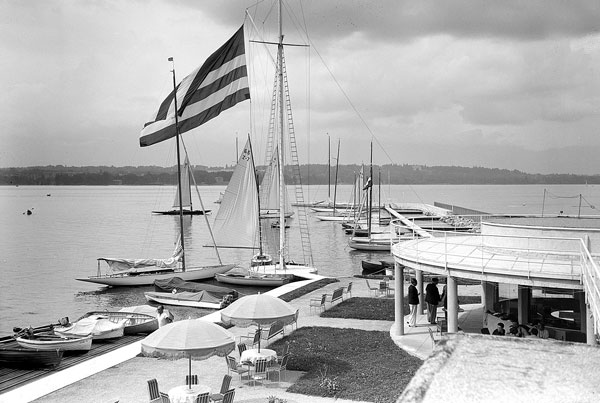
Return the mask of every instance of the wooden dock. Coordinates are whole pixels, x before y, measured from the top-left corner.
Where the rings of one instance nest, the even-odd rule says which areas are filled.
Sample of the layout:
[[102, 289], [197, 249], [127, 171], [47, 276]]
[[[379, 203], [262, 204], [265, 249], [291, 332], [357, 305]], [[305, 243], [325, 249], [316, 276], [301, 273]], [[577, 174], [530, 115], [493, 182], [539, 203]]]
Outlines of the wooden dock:
[[[4, 393], [32, 382], [49, 375], [54, 374], [63, 370], [104, 354], [141, 340], [147, 335], [127, 335], [117, 339], [95, 342], [93, 342], [91, 350], [84, 353], [76, 353], [66, 352], [60, 364], [55, 369], [20, 369], [0, 367], [0, 395]], [[11, 342], [2, 344], [3, 347], [19, 347], [15, 340]]]

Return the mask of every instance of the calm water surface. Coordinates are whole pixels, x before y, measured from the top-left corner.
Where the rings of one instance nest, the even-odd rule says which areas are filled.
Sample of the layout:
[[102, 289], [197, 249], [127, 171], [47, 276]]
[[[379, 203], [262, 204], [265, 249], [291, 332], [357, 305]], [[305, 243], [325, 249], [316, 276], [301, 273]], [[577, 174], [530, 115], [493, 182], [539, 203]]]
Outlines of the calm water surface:
[[[0, 294], [0, 335], [11, 334], [13, 326], [34, 326], [54, 322], [65, 315], [74, 319], [88, 311], [98, 309], [111, 309], [146, 303], [143, 293], [153, 287], [111, 289], [78, 281], [74, 278], [95, 275], [98, 257], [118, 257], [133, 258], [170, 256], [178, 230], [178, 217], [152, 215], [150, 211], [169, 209], [176, 189], [169, 186], [128, 187], [124, 186], [95, 187], [9, 186], [0, 188], [0, 233], [2, 245], [0, 249], [2, 290]], [[541, 213], [543, 203], [546, 214], [556, 214], [561, 210], [566, 214], [577, 214], [579, 210], [579, 194], [584, 195], [580, 214], [596, 214], [590, 205], [600, 205], [600, 187], [581, 185], [550, 186], [546, 185], [473, 186], [469, 185], [425, 185], [413, 186], [381, 186], [381, 201], [432, 203], [438, 201], [492, 213]], [[389, 254], [378, 252], [358, 252], [347, 248], [347, 237], [336, 223], [319, 221], [312, 216], [309, 220], [313, 257], [320, 274], [331, 276], [349, 276], [360, 273], [360, 260], [385, 258]], [[217, 264], [218, 260], [214, 249], [202, 247], [210, 241], [204, 217], [196, 215], [185, 229], [187, 261], [192, 264]], [[251, 252], [223, 248], [220, 253], [223, 262], [247, 265]], [[206, 209], [213, 209], [212, 219], [218, 207], [214, 202], [225, 187], [199, 187]], [[305, 193], [306, 200], [322, 200], [327, 198], [328, 186], [310, 186]], [[338, 201], [350, 201], [351, 186], [338, 186]], [[175, 314], [196, 317], [206, 313], [195, 310], [181, 310]], [[292, 223], [292, 245], [298, 236]], [[29, 216], [23, 214], [28, 208], [34, 212]], [[544, 201], [544, 189], [549, 190]], [[299, 262], [301, 257], [292, 255]]]

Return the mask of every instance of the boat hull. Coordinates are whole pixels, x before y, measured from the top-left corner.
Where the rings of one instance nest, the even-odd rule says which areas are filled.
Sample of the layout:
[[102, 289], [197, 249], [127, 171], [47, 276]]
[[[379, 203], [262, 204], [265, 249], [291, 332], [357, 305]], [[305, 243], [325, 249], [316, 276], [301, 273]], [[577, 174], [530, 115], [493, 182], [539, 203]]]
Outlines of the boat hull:
[[284, 276], [261, 275], [249, 276], [245, 276], [230, 274], [216, 274], [215, 277], [216, 280], [223, 283], [237, 285], [256, 286], [275, 287], [280, 286], [289, 282], [291, 278]]
[[[95, 332], [91, 334], [93, 341], [108, 340], [122, 337], [124, 334], [124, 328], [122, 325], [121, 327], [112, 329], [107, 331]], [[69, 337], [83, 336], [82, 335], [69, 331], [68, 328], [64, 329], [58, 327], [53, 331], [58, 335]]]
[[22, 347], [14, 347], [10, 348], [0, 348], [0, 367], [27, 369], [46, 367], [54, 367], [58, 366], [62, 359], [64, 351], [59, 349], [37, 349]]
[[166, 280], [175, 276], [179, 277], [185, 281], [196, 281], [208, 279], [212, 279], [217, 273], [224, 273], [235, 267], [235, 265], [219, 265], [217, 266], [210, 266], [194, 269], [189, 269], [185, 271], [171, 271], [163, 273], [146, 273], [134, 275], [126, 274], [120, 274], [97, 276], [92, 276], [85, 278], [79, 278], [76, 280], [99, 284], [113, 287], [126, 286], [137, 286], [152, 285], [157, 280]]
[[43, 350], [56, 350], [58, 349], [66, 351], [88, 351], [91, 349], [92, 341], [92, 336], [78, 337], [45, 336], [39, 335], [34, 339], [27, 339], [23, 337], [17, 337], [16, 340], [18, 344], [22, 347]]
[[358, 240], [354, 240], [349, 241], [348, 245], [352, 248], [357, 250], [374, 251], [390, 251], [391, 249], [390, 242], [368, 242], [370, 241], [363, 242], [359, 241], [363, 239], [369, 239], [367, 238], [358, 238]]
[[221, 303], [188, 300], [182, 299], [177, 298], [177, 294], [168, 293], [160, 292], [145, 292], [144, 295], [147, 301], [165, 305], [183, 306], [210, 309], [221, 309]]
[[[212, 210], [183, 210], [183, 215], [199, 215], [210, 214]], [[167, 211], [155, 211], [151, 212], [154, 214], [167, 215], [180, 215], [180, 211], [178, 210], [171, 210]]]
[[148, 334], [158, 329], [158, 321], [156, 317], [140, 313], [106, 311], [105, 311], [92, 311], [87, 313], [78, 319], [79, 320], [95, 315], [105, 317], [112, 322], [117, 323], [124, 322], [124, 334], [126, 335], [141, 334], [139, 333]]
[[385, 274], [386, 269], [393, 267], [393, 265], [385, 261], [370, 261], [362, 260], [361, 264], [363, 272], [369, 274]]

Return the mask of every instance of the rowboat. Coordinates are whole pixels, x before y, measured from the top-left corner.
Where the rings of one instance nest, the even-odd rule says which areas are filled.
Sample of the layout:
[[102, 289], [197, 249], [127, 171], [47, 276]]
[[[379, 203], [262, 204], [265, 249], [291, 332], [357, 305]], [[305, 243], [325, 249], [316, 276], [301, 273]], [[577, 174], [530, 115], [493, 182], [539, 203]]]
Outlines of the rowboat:
[[68, 324], [64, 326], [56, 326], [54, 329], [54, 333], [62, 336], [92, 336], [93, 340], [103, 340], [121, 337], [124, 335], [124, 330], [126, 319], [123, 319], [117, 323], [103, 317], [103, 315], [93, 315], [80, 319], [72, 324]]
[[385, 274], [386, 269], [393, 267], [393, 263], [388, 262], [383, 260], [377, 261], [373, 261], [363, 260], [361, 263], [363, 273], [372, 274]]
[[249, 270], [247, 275], [232, 273], [219, 274], [215, 275], [215, 279], [220, 282], [235, 285], [256, 286], [277, 287], [290, 282], [292, 276], [275, 274], [258, 274]]
[[159, 304], [168, 305], [184, 306], [200, 308], [215, 309], [220, 309], [227, 305], [224, 304], [225, 300], [226, 299], [217, 297], [206, 291], [193, 292], [185, 291], [178, 292], [145, 292], [144, 295], [149, 302], [154, 302]]
[[59, 349], [45, 349], [18, 347], [0, 347], [0, 367], [26, 369], [31, 369], [45, 367], [57, 367], [61, 361], [64, 353], [64, 351]]
[[81, 337], [79, 336], [64, 336], [49, 334], [38, 334], [30, 338], [26, 335], [17, 337], [16, 340], [19, 345], [23, 347], [41, 350], [58, 350], [56, 349], [67, 351], [88, 351], [91, 349], [92, 341], [92, 336], [90, 335]]
[[81, 317], [76, 321], [78, 322], [85, 318], [93, 317], [105, 319], [117, 324], [124, 323], [124, 334], [127, 335], [143, 333], [148, 334], [158, 329], [158, 321], [156, 317], [147, 314], [127, 312], [105, 311], [90, 311]]

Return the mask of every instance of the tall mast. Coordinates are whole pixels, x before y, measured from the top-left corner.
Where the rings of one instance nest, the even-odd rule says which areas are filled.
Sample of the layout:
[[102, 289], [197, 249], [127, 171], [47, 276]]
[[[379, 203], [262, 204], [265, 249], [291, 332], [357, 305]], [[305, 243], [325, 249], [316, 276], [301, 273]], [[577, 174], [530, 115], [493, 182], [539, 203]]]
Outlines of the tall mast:
[[[259, 243], [259, 257], [263, 257], [262, 231], [260, 217], [260, 213], [261, 209], [260, 204], [260, 189], [259, 185], [258, 176], [254, 162], [253, 151], [250, 139], [250, 135], [248, 133], [248, 142], [250, 149], [251, 158], [252, 166], [252, 171], [255, 178], [256, 183], [256, 187], [258, 214], [258, 221]], [[237, 137], [236, 139], [236, 146], [237, 144]]]
[[175, 73], [174, 60], [171, 56], [168, 60], [172, 62], [172, 73], [174, 93], [175, 120], [176, 138], [177, 161], [178, 183], [179, 210], [180, 222], [180, 236], [182, 251], [182, 270], [185, 271], [185, 255], [183, 219], [182, 194], [181, 181], [180, 147], [179, 142], [180, 136], [178, 126], [178, 116], [177, 93], [176, 77]]
[[328, 204], [331, 200], [331, 161], [330, 163], [331, 157], [331, 152], [330, 137], [328, 134], [328, 200]]
[[282, 7], [281, 0], [279, 0], [278, 5], [279, 33], [277, 60], [277, 66], [279, 78], [279, 116], [280, 136], [278, 137], [279, 163], [279, 183], [280, 187], [279, 192], [279, 223], [280, 230], [279, 235], [280, 239], [279, 252], [280, 267], [285, 270], [285, 249], [286, 245], [285, 238], [285, 191], [284, 168], [284, 92], [283, 69], [283, 41], [282, 16]]
[[369, 239], [371, 236], [372, 214], [372, 210], [373, 182], [373, 145], [371, 141], [370, 158], [370, 175], [369, 179], [370, 181], [370, 185], [368, 190], [369, 194], [369, 205], [367, 221], [368, 223], [368, 233]]
[[336, 163], [335, 177], [334, 190], [333, 208], [333, 212], [332, 216], [336, 216], [336, 212], [337, 194], [338, 171], [339, 165], [340, 141], [340, 139], [339, 138], [338, 141], [338, 145]]

